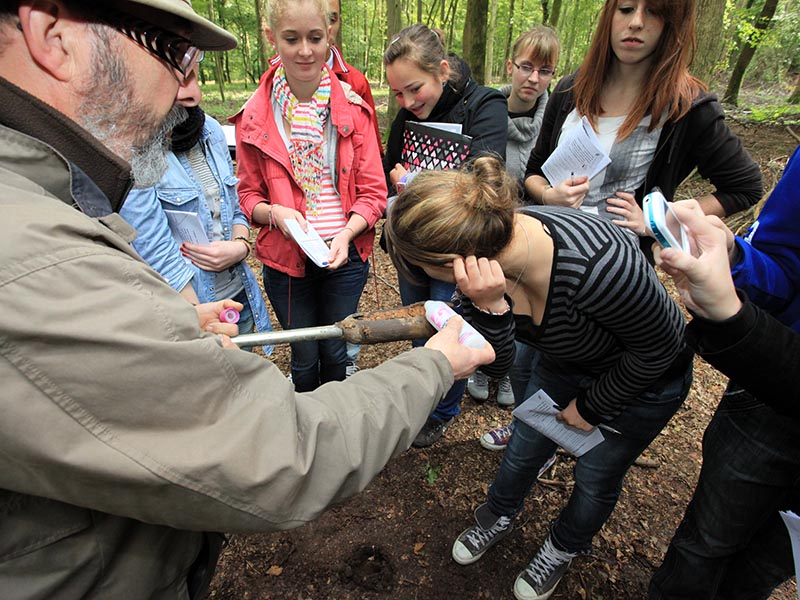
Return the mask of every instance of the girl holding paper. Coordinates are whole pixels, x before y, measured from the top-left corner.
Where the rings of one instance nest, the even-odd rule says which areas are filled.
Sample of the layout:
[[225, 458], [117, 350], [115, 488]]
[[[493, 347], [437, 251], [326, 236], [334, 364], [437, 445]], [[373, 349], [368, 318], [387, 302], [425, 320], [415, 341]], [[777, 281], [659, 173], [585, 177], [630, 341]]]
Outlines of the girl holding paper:
[[[762, 194], [760, 170], [725, 123], [722, 110], [714, 95], [707, 94], [705, 85], [688, 73], [695, 46], [695, 0], [606, 0], [592, 43], [578, 71], [560, 81], [550, 98], [539, 138], [526, 167], [525, 191], [539, 204], [573, 207], [610, 219], [633, 235], [645, 236], [641, 207], [642, 198], [656, 185], [670, 201], [677, 187], [695, 168], [715, 186], [714, 192], [698, 200], [706, 213], [725, 217], [757, 203]], [[541, 167], [570, 130], [579, 126], [583, 117], [587, 118], [612, 162], [590, 180], [580, 171], [559, 181], [548, 181]]]
[[[469, 75], [469, 69], [465, 62], [453, 54], [448, 54], [440, 34], [424, 25], [416, 24], [402, 30], [394, 37], [384, 53], [383, 60], [389, 85], [401, 109], [391, 125], [384, 161], [384, 169], [390, 192], [400, 191], [410, 174], [402, 164], [406, 123], [417, 122], [424, 124], [443, 123], [457, 126], [460, 134], [471, 137], [467, 159], [489, 152], [505, 158], [507, 135], [507, 101], [498, 90], [478, 85]], [[413, 443], [415, 447], [430, 446], [438, 440], [460, 411], [460, 401], [464, 393], [465, 381], [455, 383], [439, 404]], [[455, 287], [450, 283], [430, 278], [423, 271], [415, 269], [411, 277], [398, 274], [401, 299], [404, 305], [428, 299], [450, 301]], [[415, 340], [414, 345], [422, 345], [425, 340]]]
[[[281, 59], [263, 75], [258, 89], [232, 121], [236, 126], [239, 191], [243, 211], [259, 229], [254, 255], [263, 263], [264, 287], [283, 329], [330, 325], [356, 311], [368, 273], [367, 259], [373, 248], [374, 226], [385, 210], [387, 193], [370, 107], [332, 74], [327, 66], [329, 31], [326, 0], [272, 0], [269, 5], [267, 36]], [[346, 351], [343, 339], [292, 343], [291, 372], [296, 391], [312, 391], [325, 382], [345, 379]], [[305, 232], [310, 224], [331, 246], [327, 267], [314, 265], [291, 237], [286, 221], [294, 218]]]
[[[456, 283], [461, 294], [464, 317], [493, 345], [498, 359], [482, 369], [492, 377], [506, 372], [514, 360], [515, 340], [537, 350], [541, 357], [530, 379], [525, 398], [542, 389], [559, 407], [558, 421], [587, 432], [600, 425], [606, 440], [577, 459], [573, 495], [551, 528], [550, 535], [514, 583], [515, 596], [522, 600], [547, 599], [575, 556], [590, 551], [592, 539], [614, 509], [626, 470], [669, 420], [688, 394], [691, 381], [691, 354], [683, 354], [683, 317], [641, 252], [620, 228], [606, 221], [563, 207], [526, 207], [517, 212], [517, 185], [499, 160], [487, 156], [476, 160], [471, 171], [424, 172], [415, 178], [393, 204], [385, 228], [389, 252], [399, 272], [407, 272], [410, 265], [421, 268], [431, 277]], [[464, 531], [453, 544], [453, 559], [464, 565], [477, 561], [489, 548], [509, 533], [541, 466], [556, 451], [556, 444], [525, 422], [515, 419], [513, 431], [486, 503], [476, 509], [476, 524]]]

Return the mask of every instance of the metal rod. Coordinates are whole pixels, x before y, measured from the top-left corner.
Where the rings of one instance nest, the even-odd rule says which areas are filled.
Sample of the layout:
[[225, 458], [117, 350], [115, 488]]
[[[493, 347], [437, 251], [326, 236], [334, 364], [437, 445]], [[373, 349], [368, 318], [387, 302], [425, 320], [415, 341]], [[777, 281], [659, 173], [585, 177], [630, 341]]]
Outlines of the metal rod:
[[245, 334], [232, 338], [232, 342], [240, 347], [247, 347], [316, 340], [335, 339], [343, 338], [344, 332], [342, 328], [334, 325], [329, 326], [324, 326], [294, 329], [259, 333]]

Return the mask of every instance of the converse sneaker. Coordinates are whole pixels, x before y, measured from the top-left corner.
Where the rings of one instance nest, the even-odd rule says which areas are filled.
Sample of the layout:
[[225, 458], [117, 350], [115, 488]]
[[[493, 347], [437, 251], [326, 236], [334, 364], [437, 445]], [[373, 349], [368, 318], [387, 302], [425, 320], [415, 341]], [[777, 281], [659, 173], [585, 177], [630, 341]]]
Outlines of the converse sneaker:
[[499, 405], [504, 406], [513, 406], [515, 403], [512, 387], [511, 386], [510, 377], [507, 375], [498, 381], [497, 393], [496, 398]]
[[360, 369], [355, 363], [351, 361], [347, 361], [345, 370], [346, 378], [351, 376], [358, 372]]
[[514, 586], [514, 594], [517, 600], [545, 600], [550, 597], [562, 577], [569, 567], [572, 560], [577, 554], [559, 550], [553, 544], [549, 534], [544, 543], [528, 566], [517, 576]]
[[489, 395], [489, 381], [487, 376], [478, 369], [472, 376], [468, 378], [467, 386], [467, 390], [471, 397], [476, 400], [483, 401], [487, 400]]
[[446, 421], [442, 421], [430, 415], [412, 443], [413, 447], [418, 448], [431, 446], [442, 436], [448, 427], [452, 424], [454, 417]]
[[507, 425], [493, 429], [484, 434], [480, 439], [480, 443], [483, 448], [494, 451], [504, 450], [510, 439], [513, 428], [512, 425]]
[[489, 509], [487, 502], [476, 508], [474, 515], [477, 524], [463, 531], [454, 543], [452, 549], [452, 558], [461, 565], [467, 565], [479, 560], [487, 550], [506, 536], [513, 528], [513, 518], [504, 516], [497, 517]]

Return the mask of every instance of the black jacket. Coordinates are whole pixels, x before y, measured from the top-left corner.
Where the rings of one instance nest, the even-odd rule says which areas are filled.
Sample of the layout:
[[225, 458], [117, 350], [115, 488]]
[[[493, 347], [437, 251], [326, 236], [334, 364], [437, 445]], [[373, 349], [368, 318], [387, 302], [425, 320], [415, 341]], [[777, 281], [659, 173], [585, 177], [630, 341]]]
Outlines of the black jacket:
[[744, 305], [738, 313], [726, 321], [717, 322], [695, 317], [686, 328], [686, 338], [689, 345], [710, 364], [729, 377], [759, 400], [773, 408], [776, 412], [800, 419], [800, 334], [781, 323], [777, 319], [748, 301], [740, 292]]
[[[659, 187], [667, 199], [672, 199], [678, 186], [696, 167], [700, 175], [716, 187], [712, 193], [719, 201], [727, 216], [745, 209], [759, 202], [763, 193], [760, 169], [744, 148], [739, 138], [733, 134], [725, 123], [722, 108], [713, 94], [700, 93], [695, 99], [689, 112], [678, 121], [668, 121], [663, 125], [653, 160], [643, 185], [634, 192], [640, 206], [644, 195], [655, 186]], [[575, 78], [574, 74], [561, 79], [550, 97], [539, 137], [527, 164], [526, 177], [533, 175], [544, 176], [541, 167], [557, 145], [563, 123], [575, 106], [572, 89]]]

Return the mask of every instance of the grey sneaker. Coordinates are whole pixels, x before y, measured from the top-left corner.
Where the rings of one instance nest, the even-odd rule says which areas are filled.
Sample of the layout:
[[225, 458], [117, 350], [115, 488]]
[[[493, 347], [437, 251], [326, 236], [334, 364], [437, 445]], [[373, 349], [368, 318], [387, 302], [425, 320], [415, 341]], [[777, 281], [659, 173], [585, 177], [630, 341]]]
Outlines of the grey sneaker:
[[452, 549], [452, 557], [458, 564], [465, 565], [473, 563], [480, 559], [487, 550], [502, 539], [512, 531], [514, 518], [505, 516], [495, 516], [489, 509], [487, 502], [476, 508], [474, 515], [477, 524], [463, 531], [454, 543]]
[[488, 377], [479, 370], [472, 375], [472, 376], [468, 378], [467, 386], [467, 390], [471, 397], [477, 400], [483, 401], [489, 398], [489, 382]]
[[507, 375], [498, 381], [497, 393], [496, 398], [499, 405], [504, 406], [513, 406], [515, 403], [512, 387], [511, 386], [510, 377]]
[[569, 567], [576, 554], [558, 550], [553, 544], [549, 534], [544, 543], [528, 566], [517, 576], [514, 586], [514, 594], [517, 600], [545, 600], [550, 597], [562, 577]]
[[427, 447], [433, 445], [444, 433], [454, 420], [454, 416], [446, 421], [442, 421], [430, 415], [412, 443], [413, 447], [418, 448]]
[[481, 436], [480, 441], [481, 446], [492, 451], [504, 450], [510, 439], [512, 431], [512, 425], [506, 425], [491, 430]]
[[360, 369], [354, 362], [348, 361], [346, 364], [345, 374], [346, 372], [346, 378], [351, 376], [358, 372]]

